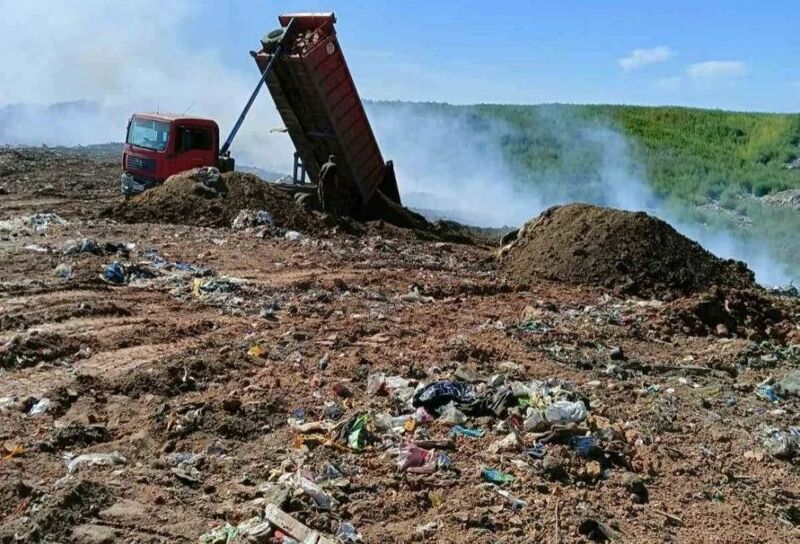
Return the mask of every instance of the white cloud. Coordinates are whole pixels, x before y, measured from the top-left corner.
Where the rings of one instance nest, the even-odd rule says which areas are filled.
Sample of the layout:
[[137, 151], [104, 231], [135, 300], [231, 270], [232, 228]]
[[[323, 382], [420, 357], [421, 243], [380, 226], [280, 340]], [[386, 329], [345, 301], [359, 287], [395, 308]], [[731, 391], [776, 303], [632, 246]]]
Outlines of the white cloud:
[[699, 83], [711, 83], [738, 77], [745, 75], [747, 71], [747, 67], [745, 63], [740, 61], [706, 61], [689, 65], [686, 71], [687, 76], [692, 80]]
[[635, 70], [648, 65], [664, 62], [670, 59], [674, 54], [671, 49], [665, 46], [660, 46], [648, 49], [637, 49], [633, 51], [628, 56], [618, 60], [619, 64], [625, 72]]
[[683, 78], [680, 76], [672, 76], [670, 77], [666, 77], [661, 79], [656, 83], [656, 87], [667, 90], [677, 90], [681, 88], [683, 84]]

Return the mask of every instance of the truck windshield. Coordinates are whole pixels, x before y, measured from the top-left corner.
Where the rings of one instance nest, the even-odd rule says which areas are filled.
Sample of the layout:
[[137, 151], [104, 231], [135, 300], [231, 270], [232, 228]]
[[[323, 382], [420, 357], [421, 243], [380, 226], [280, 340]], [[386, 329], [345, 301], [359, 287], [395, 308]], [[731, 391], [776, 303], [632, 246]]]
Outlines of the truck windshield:
[[128, 144], [157, 151], [163, 151], [166, 147], [169, 138], [170, 124], [163, 122], [133, 117], [127, 137]]

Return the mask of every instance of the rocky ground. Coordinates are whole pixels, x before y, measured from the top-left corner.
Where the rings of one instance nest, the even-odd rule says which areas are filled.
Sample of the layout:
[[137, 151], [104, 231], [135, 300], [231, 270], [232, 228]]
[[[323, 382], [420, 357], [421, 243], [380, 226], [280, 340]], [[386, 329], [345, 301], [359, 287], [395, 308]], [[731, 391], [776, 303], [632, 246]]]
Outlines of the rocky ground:
[[[118, 160], [87, 152], [0, 149], [0, 542], [203, 542], [289, 541], [245, 534], [270, 502], [324, 535], [367, 542], [791, 542], [800, 538], [798, 376], [800, 310], [795, 299], [762, 292], [754, 304], [780, 306], [780, 314], [758, 314], [762, 326], [749, 339], [736, 336], [734, 326], [696, 328], [680, 314], [703, 312], [711, 303], [701, 298], [665, 302], [627, 298], [605, 288], [541, 281], [517, 285], [497, 266], [496, 246], [433, 241], [379, 222], [352, 228], [292, 232], [270, 225], [238, 229], [162, 223], [119, 223], [104, 212], [118, 204]], [[413, 391], [440, 380], [456, 381], [460, 394], [440, 397], [454, 404], [440, 407]], [[731, 316], [741, 304], [716, 293], [717, 305]]]

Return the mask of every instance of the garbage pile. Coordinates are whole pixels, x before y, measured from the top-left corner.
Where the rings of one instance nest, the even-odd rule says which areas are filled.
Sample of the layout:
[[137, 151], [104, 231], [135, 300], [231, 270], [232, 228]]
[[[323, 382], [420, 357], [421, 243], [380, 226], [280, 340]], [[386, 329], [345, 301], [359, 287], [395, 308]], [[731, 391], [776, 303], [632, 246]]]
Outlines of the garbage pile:
[[42, 235], [52, 228], [67, 225], [67, 221], [55, 213], [37, 213], [27, 216], [16, 217], [9, 219], [0, 221], [0, 239], [7, 239], [10, 237], [34, 235]]
[[[529, 505], [524, 495], [534, 492], [530, 473], [537, 473], [550, 480], [596, 482], [618, 467], [630, 468], [629, 446], [622, 431], [601, 418], [591, 417], [589, 401], [568, 382], [555, 379], [522, 381], [501, 373], [485, 379], [448, 378], [425, 382], [415, 379], [375, 372], [366, 377], [366, 398], [359, 399], [345, 383], [334, 384], [333, 390], [339, 400], [327, 402], [316, 418], [311, 416], [312, 410], [299, 406], [289, 419], [294, 448], [301, 454], [300, 461], [287, 459], [264, 486], [266, 501], [289, 512], [326, 511], [336, 518], [348, 501], [350, 490], [348, 476], [355, 468], [352, 463], [371, 467], [375, 463], [355, 461], [354, 454], [377, 458], [382, 465], [410, 482], [422, 479], [430, 485], [428, 498], [434, 505], [446, 500], [437, 490], [438, 485], [475, 485], [499, 501], [511, 516]], [[302, 460], [321, 458], [314, 453], [319, 447], [330, 452], [318, 469]], [[420, 534], [430, 536], [438, 530], [435, 523], [417, 528]], [[240, 532], [248, 528], [220, 527], [214, 534]], [[642, 501], [647, 501], [644, 486], [639, 480]], [[250, 519], [248, 527], [257, 522]]]
[[707, 290], [715, 286], [727, 289], [755, 288], [754, 276], [744, 263], [717, 258], [696, 243], [680, 234], [666, 223], [643, 212], [636, 213], [584, 204], [570, 204], [552, 207], [522, 226], [516, 239], [501, 250], [502, 266], [510, 277], [522, 283], [543, 279], [593, 285], [613, 289], [624, 294], [646, 298], [669, 299]]
[[321, 228], [321, 223], [315, 215], [296, 203], [291, 195], [274, 184], [267, 183], [253, 174], [239, 172], [215, 173], [206, 168], [192, 170], [171, 176], [161, 185], [105, 210], [104, 215], [120, 221], [131, 223], [164, 223], [211, 227], [229, 227], [236, 222], [235, 228], [247, 226], [248, 218], [239, 215], [246, 210], [255, 210], [254, 219], [282, 228], [312, 232]]

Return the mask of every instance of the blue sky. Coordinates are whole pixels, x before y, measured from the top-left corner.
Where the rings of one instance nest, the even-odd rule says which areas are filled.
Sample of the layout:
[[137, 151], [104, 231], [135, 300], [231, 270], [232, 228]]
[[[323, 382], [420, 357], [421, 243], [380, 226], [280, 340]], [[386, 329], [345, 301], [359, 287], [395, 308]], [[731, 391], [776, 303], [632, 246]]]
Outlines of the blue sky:
[[195, 46], [217, 49], [221, 58], [243, 70], [252, 69], [247, 51], [258, 46], [258, 36], [277, 25], [277, 13], [296, 11], [336, 11], [341, 42], [362, 95], [368, 98], [464, 103], [487, 102], [514, 103], [566, 102], [585, 103], [675, 104], [730, 109], [773, 111], [800, 111], [800, 6], [797, 0], [767, 1], [631, 1], [492, 2], [456, 0], [379, 2], [358, 0], [345, 2], [234, 0], [225, 3], [203, 0], [188, 18], [185, 39]]

